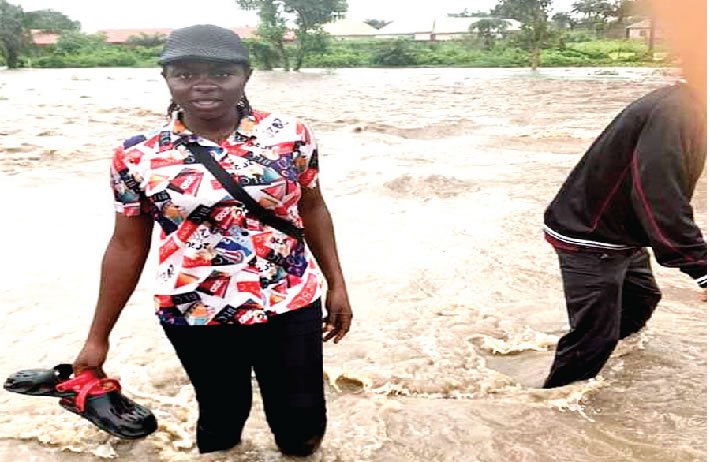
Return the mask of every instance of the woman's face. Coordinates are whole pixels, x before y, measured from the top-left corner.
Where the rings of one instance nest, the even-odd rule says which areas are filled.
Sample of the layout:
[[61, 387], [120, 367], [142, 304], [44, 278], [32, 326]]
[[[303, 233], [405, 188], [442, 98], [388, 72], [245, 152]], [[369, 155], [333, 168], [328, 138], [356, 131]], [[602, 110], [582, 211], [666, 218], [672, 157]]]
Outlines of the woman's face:
[[207, 120], [216, 119], [233, 112], [236, 105], [243, 95], [245, 86], [251, 74], [251, 70], [246, 65], [229, 63], [217, 63], [194, 61], [188, 61], [168, 65], [164, 70], [163, 74], [174, 102], [178, 104], [188, 115]]

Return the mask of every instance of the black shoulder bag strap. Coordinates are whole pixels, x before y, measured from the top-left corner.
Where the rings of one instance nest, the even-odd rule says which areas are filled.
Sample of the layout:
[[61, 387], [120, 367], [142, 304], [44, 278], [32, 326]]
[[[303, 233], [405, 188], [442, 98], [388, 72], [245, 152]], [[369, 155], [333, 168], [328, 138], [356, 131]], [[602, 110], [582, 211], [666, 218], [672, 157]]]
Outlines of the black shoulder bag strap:
[[279, 230], [284, 233], [302, 242], [304, 238], [303, 229], [284, 219], [277, 216], [272, 212], [266, 209], [259, 204], [246, 192], [242, 186], [238, 184], [230, 174], [223, 169], [210, 153], [209, 149], [196, 143], [186, 143], [185, 146], [193, 155], [197, 161], [204, 165], [207, 169], [222, 185], [229, 194], [235, 199], [243, 203], [247, 209], [257, 217], [262, 223]]

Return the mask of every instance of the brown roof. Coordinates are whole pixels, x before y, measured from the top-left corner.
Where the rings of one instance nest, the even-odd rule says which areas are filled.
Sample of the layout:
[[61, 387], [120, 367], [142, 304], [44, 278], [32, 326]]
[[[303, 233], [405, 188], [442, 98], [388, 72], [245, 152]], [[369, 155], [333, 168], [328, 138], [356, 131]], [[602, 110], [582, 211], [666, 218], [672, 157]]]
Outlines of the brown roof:
[[34, 44], [39, 46], [56, 44], [59, 38], [59, 34], [53, 33], [47, 33], [40, 30], [31, 30], [31, 37]]
[[[150, 28], [148, 29], [106, 29], [97, 31], [97, 33], [105, 35], [107, 43], [118, 44], [126, 43], [131, 36], [139, 36], [142, 34], [153, 36], [157, 34], [167, 36], [174, 30], [167, 28]], [[35, 45], [42, 46], [56, 44], [61, 34], [47, 33], [40, 30], [31, 30], [32, 41]], [[256, 27], [240, 27], [231, 29], [243, 39], [250, 39], [256, 37]], [[287, 41], [295, 40], [295, 36], [294, 32], [289, 30], [285, 33], [284, 38]]]
[[[104, 34], [106, 37], [106, 42], [116, 44], [126, 43], [131, 36], [139, 36], [143, 34], [150, 36], [159, 35], [167, 36], [171, 33], [173, 29], [167, 28], [156, 28], [152, 29], [106, 29], [97, 31], [97, 33]], [[231, 28], [237, 34], [244, 39], [254, 38], [257, 29], [253, 27], [241, 27], [239, 28]]]

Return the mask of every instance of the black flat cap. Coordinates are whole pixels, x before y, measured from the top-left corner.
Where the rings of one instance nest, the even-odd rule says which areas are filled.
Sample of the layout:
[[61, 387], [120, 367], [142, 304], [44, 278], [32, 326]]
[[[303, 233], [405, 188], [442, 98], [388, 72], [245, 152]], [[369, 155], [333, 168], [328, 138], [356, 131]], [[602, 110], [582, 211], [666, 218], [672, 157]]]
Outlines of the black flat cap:
[[212, 25], [195, 25], [175, 30], [169, 35], [158, 63], [164, 65], [181, 61], [194, 60], [249, 64], [249, 58], [248, 51], [237, 34], [228, 29]]

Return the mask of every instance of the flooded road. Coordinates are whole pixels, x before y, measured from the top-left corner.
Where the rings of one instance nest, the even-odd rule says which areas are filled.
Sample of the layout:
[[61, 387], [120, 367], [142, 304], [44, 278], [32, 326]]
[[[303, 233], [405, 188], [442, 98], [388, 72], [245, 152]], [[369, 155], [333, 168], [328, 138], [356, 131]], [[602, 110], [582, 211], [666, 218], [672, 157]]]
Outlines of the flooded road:
[[[652, 69], [545, 69], [537, 73], [521, 69], [357, 69], [292, 73], [255, 73], [246, 89], [254, 108], [300, 116], [311, 123], [321, 146], [321, 183], [333, 219], [356, 322], [343, 343], [324, 347], [330, 423], [322, 451], [306, 460], [335, 462], [368, 461], [537, 462], [558, 461], [704, 461], [706, 457], [706, 309], [692, 280], [675, 270], [655, 268], [664, 299], [645, 332], [621, 344], [598, 379], [553, 390], [537, 389], [547, 373], [557, 339], [568, 329], [556, 255], [542, 237], [542, 212], [582, 153], [615, 114], [635, 98], [674, 80], [672, 72]], [[72, 361], [84, 339], [94, 309], [100, 260], [114, 222], [107, 170], [114, 146], [130, 136], [161, 124], [169, 99], [157, 68], [0, 71], [0, 187], [5, 215], [0, 229], [5, 263], [0, 288], [0, 374]], [[84, 461], [109, 456], [125, 461], [280, 461], [257, 397], [240, 447], [222, 455], [199, 458], [192, 443], [196, 411], [191, 387], [153, 315], [152, 278], [158, 256], [152, 255], [138, 288], [114, 330], [106, 371], [120, 378], [127, 394], [153, 410], [160, 421], [159, 432], [140, 442], [124, 442], [104, 435], [48, 398], [31, 398], [0, 391], [0, 461]], [[706, 180], [703, 176], [695, 193], [696, 218], [706, 232]]]

